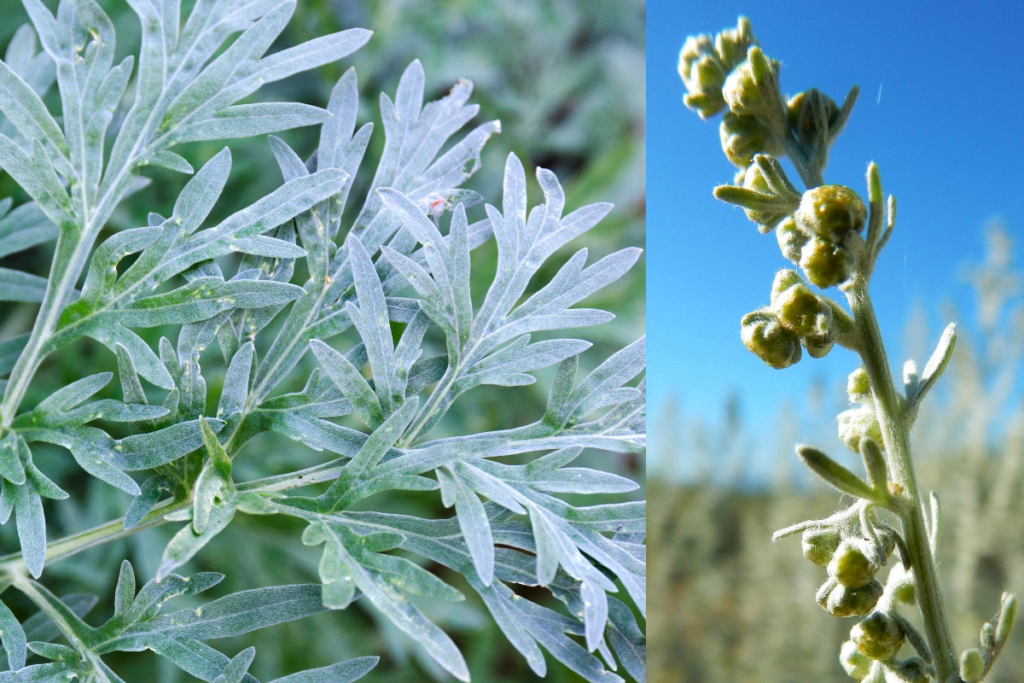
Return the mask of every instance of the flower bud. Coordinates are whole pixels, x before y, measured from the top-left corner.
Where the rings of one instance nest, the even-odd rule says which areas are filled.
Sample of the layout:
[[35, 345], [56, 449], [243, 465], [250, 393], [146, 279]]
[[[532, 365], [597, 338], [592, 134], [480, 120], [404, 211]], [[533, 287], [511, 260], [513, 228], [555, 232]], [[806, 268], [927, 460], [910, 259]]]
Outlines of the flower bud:
[[777, 226], [776, 233], [780, 249], [784, 257], [796, 264], [800, 262], [802, 249], [811, 239], [806, 233], [799, 229], [793, 216], [788, 216]]
[[722, 64], [711, 38], [707, 35], [689, 36], [680, 53], [678, 67], [679, 74], [688, 92], [683, 98], [686, 106], [696, 111], [701, 117], [706, 119], [722, 110], [726, 106], [721, 91], [730, 67]]
[[755, 155], [762, 152], [776, 154], [780, 151], [770, 131], [755, 116], [739, 115], [727, 111], [720, 126], [720, 138], [723, 150], [730, 162], [739, 167], [747, 167]]
[[803, 284], [803, 280], [796, 271], [789, 269], [782, 269], [777, 272], [773, 281], [770, 301], [773, 307], [781, 294], [793, 286]]
[[871, 397], [871, 392], [869, 379], [865, 369], [861, 367], [853, 371], [848, 377], [847, 390], [848, 395], [851, 402], [864, 402]]
[[831, 127], [837, 121], [840, 111], [839, 107], [832, 99], [815, 89], [794, 95], [787, 103], [787, 116], [790, 128], [793, 132], [799, 145], [804, 149], [808, 157], [813, 157], [827, 150]]
[[837, 417], [839, 439], [853, 452], [859, 453], [861, 439], [867, 435], [878, 443], [883, 443], [881, 431], [873, 406], [869, 403], [842, 412]]
[[747, 59], [732, 70], [725, 82], [722, 93], [726, 103], [733, 113], [773, 118], [776, 108], [781, 110], [783, 106], [779, 92], [777, 71], [778, 64], [769, 61], [759, 47], [751, 46], [747, 53]]
[[827, 335], [832, 318], [832, 309], [805, 285], [801, 283], [790, 287], [780, 294], [774, 303], [773, 307], [780, 323], [788, 329], [803, 337]]
[[902, 629], [897, 621], [889, 615], [883, 612], [876, 611], [851, 629], [851, 639], [862, 654], [872, 659], [879, 660], [887, 660], [896, 655], [904, 642], [905, 637]]
[[846, 280], [853, 271], [853, 257], [846, 248], [820, 236], [815, 236], [806, 243], [801, 250], [799, 264], [810, 281], [817, 286], [823, 289], [838, 285]]
[[795, 214], [797, 224], [806, 231], [837, 243], [842, 241], [850, 231], [859, 232], [864, 228], [867, 217], [867, 211], [863, 202], [855, 192], [847, 187], [836, 185], [826, 185], [809, 190], [803, 194], [799, 208]]
[[715, 38], [715, 49], [719, 58], [725, 66], [727, 70], [731, 70], [746, 58], [749, 47], [758, 44], [752, 32], [750, 21], [745, 17], [740, 17], [736, 29], [723, 29]]
[[781, 325], [770, 311], [761, 310], [746, 315], [741, 321], [741, 338], [745, 346], [768, 365], [778, 370], [791, 366], [800, 360], [802, 354], [799, 337]]
[[851, 588], [858, 588], [867, 584], [874, 580], [878, 567], [868, 556], [863, 547], [864, 543], [859, 539], [847, 539], [840, 544], [828, 566], [829, 575], [833, 577], [842, 585]]
[[868, 674], [871, 668], [872, 660], [859, 652], [855, 644], [851, 641], [847, 641], [842, 644], [839, 658], [841, 665], [847, 674], [852, 678], [859, 681], [864, 679]]
[[833, 529], [814, 528], [804, 531], [801, 540], [803, 555], [812, 562], [822, 567], [827, 567], [841, 541], [840, 534]]
[[984, 658], [979, 650], [973, 648], [964, 651], [961, 656], [959, 669], [961, 678], [967, 683], [974, 683], [980, 680], [984, 674], [985, 664]]
[[817, 359], [822, 358], [828, 354], [834, 345], [835, 341], [830, 334], [809, 336], [802, 338], [803, 346], [811, 357]]
[[873, 581], [858, 588], [851, 588], [841, 585], [837, 585], [828, 593], [825, 602], [818, 601], [833, 616], [842, 617], [859, 616], [869, 613], [874, 608], [884, 591], [882, 584], [877, 581]]

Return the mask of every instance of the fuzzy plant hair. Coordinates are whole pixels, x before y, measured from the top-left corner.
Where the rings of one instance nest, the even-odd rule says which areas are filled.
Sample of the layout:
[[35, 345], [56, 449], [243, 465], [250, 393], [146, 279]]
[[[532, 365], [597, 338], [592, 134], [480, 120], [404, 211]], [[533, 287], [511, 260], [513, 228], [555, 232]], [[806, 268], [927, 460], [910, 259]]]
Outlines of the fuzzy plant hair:
[[[295, 11], [295, 0], [199, 0], [183, 19], [179, 0], [127, 0], [142, 25], [141, 53], [114, 65], [115, 26], [94, 0], [61, 0], [54, 16], [40, 0], [23, 0], [32, 23], [16, 32], [0, 68], [0, 165], [32, 199], [14, 208], [11, 198], [0, 201], [0, 257], [56, 240], [52, 264], [46, 276], [0, 268], [0, 301], [40, 304], [32, 332], [0, 342], [0, 520], [16, 523], [21, 550], [0, 557], [0, 591], [20, 591], [40, 612], [22, 623], [0, 602], [0, 638], [9, 664], [0, 681], [122, 681], [103, 659], [107, 653], [152, 650], [198, 679], [218, 683], [252, 683], [253, 647], [230, 657], [203, 643], [346, 606], [361, 597], [458, 680], [470, 680], [465, 658], [451, 638], [418, 608], [410, 596], [457, 602], [466, 596], [420, 565], [430, 562], [460, 573], [537, 676], [546, 675], [545, 651], [590, 682], [644, 681], [645, 641], [632, 610], [645, 613], [645, 503], [587, 503], [586, 495], [629, 493], [638, 484], [612, 473], [568, 465], [585, 449], [626, 453], [645, 452], [645, 340], [641, 337], [578, 378], [579, 358], [592, 344], [556, 332], [607, 323], [613, 314], [574, 305], [626, 274], [641, 250], [625, 248], [590, 263], [583, 247], [555, 269], [550, 258], [609, 214], [611, 204], [594, 204], [566, 213], [564, 191], [551, 171], [536, 170], [544, 202], [528, 206], [526, 169], [514, 154], [507, 158], [500, 209], [490, 205], [471, 223], [466, 210], [484, 198], [460, 186], [479, 168], [481, 148], [501, 128], [495, 120], [458, 133], [478, 113], [465, 80], [440, 100], [424, 104], [424, 69], [415, 61], [405, 70], [393, 99], [382, 93], [383, 154], [361, 208], [345, 213], [352, 183], [374, 132], [372, 124], [356, 125], [359, 102], [356, 74], [349, 69], [332, 90], [326, 109], [295, 102], [242, 103], [261, 86], [344, 58], [370, 40], [370, 31], [354, 28], [265, 55]], [[163, 602], [212, 588], [223, 574], [175, 574], [239, 515], [280, 515], [302, 521], [302, 543], [322, 548], [318, 584], [256, 587], [194, 608], [161, 615]], [[111, 619], [94, 625], [83, 618], [95, 600], [55, 597], [44, 584], [47, 564], [162, 523], [180, 526], [160, 558], [156, 577], [137, 590], [132, 564], [122, 563]], [[226, 147], [196, 171], [174, 148], [182, 143], [248, 137], [319, 125], [319, 147], [306, 159], [273, 135], [268, 139], [284, 182], [278, 189], [212, 225], [206, 220], [228, 186], [233, 158]], [[134, 497], [122, 518], [65, 538], [47, 540], [43, 500], [69, 496], [32, 462], [37, 443], [59, 445], [87, 474]], [[556, 366], [545, 414], [531, 424], [433, 439], [430, 431], [461, 396], [481, 385], [518, 386], [535, 383], [534, 371]], [[41, 363], [86, 336], [115, 354], [123, 399], [89, 400], [113, 380], [112, 373], [87, 373], [30, 407], [23, 401]], [[146, 166], [160, 166], [192, 176], [167, 216], [152, 211], [145, 226], [111, 232], [108, 222], [121, 201], [146, 186]], [[271, 431], [324, 454], [318, 465], [256, 480], [236, 481], [235, 460], [263, 456], [252, 438]], [[431, 520], [374, 508], [370, 497], [385, 491], [435, 491], [454, 516]], [[278, 683], [343, 683], [361, 678], [378, 660], [366, 657], [280, 678]], [[471, 297], [471, 250], [494, 238], [498, 267], [481, 302]], [[227, 369], [217, 405], [209, 405], [199, 354], [217, 343]], [[177, 342], [163, 337], [155, 350], [134, 330], [175, 325]], [[552, 609], [519, 587], [544, 587], [567, 609]], [[56, 80], [61, 116], [51, 112], [42, 98]], [[425, 357], [425, 338], [442, 338], [446, 353]], [[294, 377], [304, 356], [319, 365], [308, 377]], [[527, 293], [545, 263], [555, 275]]]
[[[689, 38], [681, 50], [678, 67], [687, 92], [683, 102], [705, 120], [723, 112], [720, 130], [723, 151], [738, 170], [733, 183], [715, 188], [716, 198], [742, 208], [761, 233], [775, 232], [783, 256], [797, 268], [777, 271], [767, 305], [741, 318], [741, 338], [745, 346], [769, 366], [780, 370], [799, 362], [804, 354], [820, 359], [838, 345], [858, 355], [861, 365], [849, 376], [848, 393], [852, 407], [838, 416], [839, 439], [863, 460], [865, 476], [859, 476], [813, 446], [797, 445], [797, 455], [819, 477], [853, 501], [829, 518], [803, 522], [774, 533], [774, 540], [802, 533], [803, 555], [826, 570], [827, 577], [816, 595], [817, 602], [831, 615], [858, 619], [841, 649], [839, 663], [850, 677], [868, 683], [976, 683], [986, 679], [1011, 633], [1017, 605], [1015, 596], [1004, 593], [996, 616], [981, 627], [979, 645], [957, 652], [954, 642], [934, 559], [942, 525], [937, 494], [923, 495], [911, 456], [910, 433], [922, 402], [949, 363], [955, 343], [955, 326], [950, 323], [922, 371], [912, 360], [903, 365], [902, 392], [895, 385], [869, 291], [872, 272], [894, 228], [896, 204], [891, 196], [885, 201], [878, 168], [873, 162], [867, 169], [867, 203], [850, 187], [825, 184], [824, 175], [830, 148], [845, 127], [859, 92], [854, 86], [841, 106], [815, 88], [786, 98], [779, 87], [780, 64], [761, 51], [746, 17], [734, 29]], [[806, 189], [797, 189], [777, 159], [790, 159]], [[901, 612], [918, 605], [924, 634]], [[823, 292], [831, 288], [845, 295], [849, 311]], [[899, 555], [883, 582], [881, 573], [895, 553]], [[913, 650], [913, 656], [900, 658], [903, 649]]]

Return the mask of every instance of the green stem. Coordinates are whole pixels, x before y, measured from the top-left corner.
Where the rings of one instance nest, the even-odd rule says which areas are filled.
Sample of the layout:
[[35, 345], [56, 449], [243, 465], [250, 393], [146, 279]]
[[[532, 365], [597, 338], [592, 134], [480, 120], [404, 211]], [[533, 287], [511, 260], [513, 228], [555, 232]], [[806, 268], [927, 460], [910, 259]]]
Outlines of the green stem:
[[903, 507], [899, 512], [918, 591], [918, 599], [930, 648], [933, 655], [938, 681], [944, 683], [958, 671], [956, 654], [922, 510], [920, 492], [910, 450], [909, 430], [904, 418], [905, 405], [895, 388], [876, 316], [863, 278], [859, 277], [848, 287], [846, 294], [860, 335], [860, 354], [869, 378], [890, 470], [891, 480], [903, 489], [898, 495]]
[[[123, 517], [49, 543], [47, 545], [45, 560], [47, 565], [93, 547], [133, 535], [138, 532], [161, 525], [168, 521], [166, 515], [191, 506], [192, 499], [167, 500], [154, 507], [138, 525], [126, 530]], [[290, 474], [269, 477], [237, 485], [238, 491], [278, 492], [336, 479], [341, 469], [341, 461], [332, 461]], [[26, 570], [21, 553], [14, 553], [0, 557], [0, 577], [10, 577], [17, 583], [19, 576], [25, 576]]]

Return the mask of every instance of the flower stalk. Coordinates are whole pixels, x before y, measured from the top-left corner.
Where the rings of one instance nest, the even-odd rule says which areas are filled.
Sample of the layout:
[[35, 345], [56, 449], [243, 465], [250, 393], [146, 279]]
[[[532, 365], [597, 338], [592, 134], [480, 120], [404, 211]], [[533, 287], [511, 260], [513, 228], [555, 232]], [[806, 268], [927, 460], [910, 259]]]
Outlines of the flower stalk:
[[[830, 148], [846, 124], [858, 94], [853, 87], [841, 107], [815, 88], [786, 99], [779, 88], [779, 63], [762, 52], [746, 19], [740, 19], [739, 28], [711, 36], [691, 37], [681, 51], [679, 69], [688, 93], [683, 102], [705, 119], [726, 108], [720, 129], [724, 153], [739, 168], [733, 184], [715, 187], [716, 198], [742, 208], [761, 233], [776, 231], [782, 255], [800, 269], [778, 271], [771, 290], [771, 304], [741, 318], [741, 338], [745, 346], [769, 366], [781, 370], [808, 356], [820, 359], [838, 345], [856, 353], [864, 366], [851, 373], [847, 391], [854, 407], [838, 415], [839, 438], [862, 457], [867, 477], [858, 476], [815, 447], [797, 446], [799, 458], [821, 479], [856, 502], [827, 519], [807, 521], [776, 532], [774, 540], [801, 532], [804, 556], [827, 571], [828, 577], [816, 594], [817, 602], [832, 616], [860, 618], [840, 652], [839, 663], [852, 678], [869, 683], [976, 683], [985, 679], [1011, 632], [1017, 599], [1005, 593], [998, 615], [981, 629], [981, 649], [969, 648], [958, 656], [944, 604], [935, 556], [941, 529], [936, 495], [930, 494], [932, 513], [928, 521], [910, 449], [910, 431], [921, 402], [947, 366], [955, 344], [955, 327], [950, 324], [920, 377], [912, 360], [904, 369], [905, 395], [897, 390], [868, 287], [878, 256], [893, 232], [896, 200], [884, 197], [878, 166], [868, 165], [866, 203], [849, 187], [825, 184], [824, 175]], [[802, 194], [790, 183], [776, 157], [789, 156], [806, 187]], [[925, 629], [923, 638], [900, 612], [901, 607], [918, 605]], [[738, 35], [748, 50], [744, 62], [722, 48]], [[902, 563], [891, 568], [885, 581], [878, 576], [897, 547]], [[839, 289], [845, 296], [850, 312], [824, 293], [812, 290]], [[878, 518], [881, 510], [899, 519], [900, 533]], [[897, 660], [903, 642], [909, 643], [919, 656]]]

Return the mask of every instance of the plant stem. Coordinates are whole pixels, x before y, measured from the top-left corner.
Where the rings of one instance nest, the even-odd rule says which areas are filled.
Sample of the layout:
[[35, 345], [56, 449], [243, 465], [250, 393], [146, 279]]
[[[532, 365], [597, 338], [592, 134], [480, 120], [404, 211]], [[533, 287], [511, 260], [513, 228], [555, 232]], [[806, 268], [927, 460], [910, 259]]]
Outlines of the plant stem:
[[[47, 544], [45, 562], [48, 565], [87, 549], [129, 536], [141, 531], [161, 525], [168, 521], [165, 515], [192, 506], [192, 499], [169, 500], [157, 505], [140, 523], [129, 529], [124, 529], [124, 517], [120, 518]], [[286, 475], [269, 477], [237, 485], [237, 490], [271, 493], [292, 489], [336, 479], [341, 469], [340, 461], [333, 461]], [[17, 583], [17, 577], [24, 575], [26, 570], [21, 552], [0, 557], [0, 577], [11, 577]]]
[[869, 378], [884, 444], [887, 453], [891, 480], [903, 489], [897, 497], [904, 504], [899, 512], [917, 586], [918, 598], [926, 634], [936, 667], [937, 681], [944, 683], [958, 671], [956, 654], [922, 511], [920, 493], [910, 450], [909, 430], [904, 419], [905, 405], [895, 388], [876, 316], [868, 293], [866, 280], [859, 275], [845, 292], [860, 335], [860, 354]]

